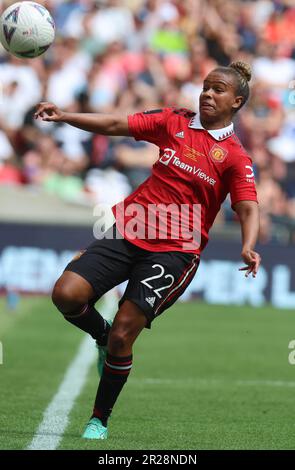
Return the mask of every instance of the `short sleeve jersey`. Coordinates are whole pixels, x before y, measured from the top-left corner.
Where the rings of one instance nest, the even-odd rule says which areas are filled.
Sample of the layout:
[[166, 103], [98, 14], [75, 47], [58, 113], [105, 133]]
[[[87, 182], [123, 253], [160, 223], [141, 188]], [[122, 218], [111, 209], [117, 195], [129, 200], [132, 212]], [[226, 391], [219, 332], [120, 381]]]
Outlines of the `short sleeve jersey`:
[[257, 201], [253, 169], [251, 159], [242, 146], [234, 132], [232, 123], [224, 129], [207, 130], [202, 127], [198, 114], [185, 109], [166, 108], [138, 113], [128, 116], [129, 133], [137, 140], [144, 140], [159, 146], [159, 158], [153, 166], [151, 176], [123, 201], [113, 207], [118, 229], [127, 240], [141, 248], [151, 251], [184, 251], [199, 254], [207, 244], [209, 231], [226, 196], [230, 194], [232, 207], [239, 201]]

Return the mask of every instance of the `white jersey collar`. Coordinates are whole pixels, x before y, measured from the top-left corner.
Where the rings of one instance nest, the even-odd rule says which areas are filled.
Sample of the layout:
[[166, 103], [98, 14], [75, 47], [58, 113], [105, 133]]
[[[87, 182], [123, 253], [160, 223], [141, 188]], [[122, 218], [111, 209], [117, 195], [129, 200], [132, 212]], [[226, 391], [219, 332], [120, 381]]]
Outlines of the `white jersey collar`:
[[203, 127], [200, 120], [199, 115], [200, 114], [195, 114], [195, 115], [191, 120], [189, 124], [189, 127], [195, 129], [199, 129], [206, 130], [215, 140], [219, 141], [224, 140], [234, 134], [234, 127], [232, 122], [229, 126], [220, 129], [212, 130], [208, 130]]

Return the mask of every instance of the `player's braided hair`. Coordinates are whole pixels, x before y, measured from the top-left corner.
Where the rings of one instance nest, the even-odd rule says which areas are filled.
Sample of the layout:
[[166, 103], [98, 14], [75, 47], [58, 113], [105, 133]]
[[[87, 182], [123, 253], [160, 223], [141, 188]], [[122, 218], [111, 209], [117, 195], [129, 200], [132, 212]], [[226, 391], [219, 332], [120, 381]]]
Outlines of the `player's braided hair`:
[[243, 100], [239, 108], [234, 112], [237, 112], [247, 101], [249, 97], [249, 85], [248, 83], [251, 79], [251, 66], [247, 63], [241, 61], [237, 61], [232, 63], [227, 67], [219, 67], [215, 70], [223, 72], [224, 73], [233, 75], [235, 77], [237, 86], [236, 90], [237, 96], [242, 96]]

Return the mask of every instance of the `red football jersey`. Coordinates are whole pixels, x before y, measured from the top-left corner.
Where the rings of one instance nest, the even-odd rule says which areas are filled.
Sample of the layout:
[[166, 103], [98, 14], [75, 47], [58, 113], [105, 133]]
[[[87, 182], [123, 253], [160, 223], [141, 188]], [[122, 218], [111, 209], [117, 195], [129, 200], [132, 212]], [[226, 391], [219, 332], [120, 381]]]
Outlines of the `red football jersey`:
[[128, 116], [129, 133], [137, 140], [144, 140], [159, 146], [159, 158], [153, 166], [151, 176], [123, 201], [112, 208], [119, 232], [133, 244], [150, 251], [182, 251], [200, 253], [207, 244], [209, 230], [224, 200], [229, 192], [232, 205], [240, 201], [247, 200], [257, 201], [252, 161], [234, 133], [233, 123], [223, 129], [205, 130], [200, 123], [199, 115], [185, 109], [166, 108], [161, 110], [153, 110]]

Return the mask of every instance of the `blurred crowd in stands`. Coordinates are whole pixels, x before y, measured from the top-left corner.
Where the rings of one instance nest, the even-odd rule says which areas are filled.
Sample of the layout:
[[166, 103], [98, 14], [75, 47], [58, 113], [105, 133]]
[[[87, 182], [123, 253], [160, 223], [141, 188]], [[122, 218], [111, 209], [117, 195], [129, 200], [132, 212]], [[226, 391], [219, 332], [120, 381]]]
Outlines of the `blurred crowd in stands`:
[[[244, 146], [253, 158], [262, 217], [260, 241], [267, 242], [275, 237], [274, 223], [295, 224], [295, 0], [289, 0], [68, 0], [39, 1], [50, 10], [55, 20], [57, 32], [54, 44], [42, 57], [32, 60], [20, 60], [8, 55], [0, 45], [1, 104], [0, 109], [0, 184], [26, 185], [33, 190], [50, 192], [68, 200], [84, 204], [103, 202], [112, 204], [128, 194], [149, 176], [152, 164], [157, 158], [157, 148], [150, 144], [127, 138], [112, 138], [87, 133], [64, 124], [45, 123], [33, 120], [34, 107], [41, 100], [52, 101], [64, 110], [75, 112], [115, 112], [128, 113], [167, 106], [186, 107], [196, 111], [204, 77], [218, 64], [227, 65], [236, 59], [251, 63], [253, 72], [250, 101], [237, 116], [235, 123], [236, 131]], [[234, 220], [235, 216], [228, 200], [217, 218], [220, 224]], [[12, 2], [2, 1], [2, 10]]]

